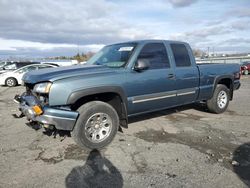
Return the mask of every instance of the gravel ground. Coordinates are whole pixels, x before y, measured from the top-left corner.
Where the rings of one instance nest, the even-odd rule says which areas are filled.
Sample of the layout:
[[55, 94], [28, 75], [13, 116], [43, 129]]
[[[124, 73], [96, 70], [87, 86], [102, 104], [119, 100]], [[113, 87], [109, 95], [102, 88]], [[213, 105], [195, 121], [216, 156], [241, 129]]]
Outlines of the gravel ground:
[[227, 112], [219, 115], [208, 113], [202, 105], [191, 105], [150, 114], [130, 119], [129, 128], [118, 133], [114, 140], [107, 148], [100, 151], [84, 151], [80, 149], [66, 132], [60, 132], [55, 136], [44, 133], [42, 129], [36, 130], [28, 124], [25, 118], [21, 119], [15, 118], [14, 114], [18, 113], [17, 105], [11, 101], [14, 95], [23, 91], [22, 85], [16, 88], [0, 87], [0, 96], [0, 187], [129, 187], [250, 187], [250, 102], [249, 98], [250, 88], [250, 76], [243, 76], [241, 89], [235, 92], [234, 99], [230, 104]]

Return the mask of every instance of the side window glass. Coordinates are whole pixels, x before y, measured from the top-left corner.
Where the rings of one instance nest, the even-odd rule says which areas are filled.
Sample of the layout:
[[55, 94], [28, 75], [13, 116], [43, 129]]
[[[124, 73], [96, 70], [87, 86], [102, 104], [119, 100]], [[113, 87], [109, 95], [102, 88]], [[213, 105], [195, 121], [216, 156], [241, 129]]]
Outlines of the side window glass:
[[170, 65], [166, 49], [163, 43], [148, 43], [150, 44], [146, 44], [142, 49], [138, 57], [138, 59], [148, 59], [150, 64], [150, 65], [149, 69], [153, 69], [168, 68], [170, 67]]
[[187, 48], [186, 47], [184, 44], [172, 44], [170, 45], [173, 53], [176, 65], [176, 67], [186, 67], [191, 66], [191, 63]]
[[51, 68], [51, 66], [43, 65], [41, 65], [37, 68], [40, 69]]
[[16, 67], [17, 69], [16, 64], [6, 64], [8, 65], [4, 66], [4, 69], [9, 70], [16, 69]]
[[22, 73], [27, 71], [27, 67], [23, 68], [22, 68], [18, 70], [18, 73]]
[[29, 66], [27, 70], [28, 71], [37, 70], [37, 66]]
[[35, 70], [38, 68], [35, 66], [28, 66], [30, 67], [25, 67], [20, 69], [18, 72], [19, 73], [24, 73], [30, 71]]

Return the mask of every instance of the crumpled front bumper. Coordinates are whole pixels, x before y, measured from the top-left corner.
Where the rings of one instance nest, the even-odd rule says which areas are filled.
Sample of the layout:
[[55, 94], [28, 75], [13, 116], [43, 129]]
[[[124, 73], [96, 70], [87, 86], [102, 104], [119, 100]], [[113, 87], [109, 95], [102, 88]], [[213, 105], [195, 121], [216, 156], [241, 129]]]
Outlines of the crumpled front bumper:
[[[57, 108], [52, 108], [48, 106], [42, 106], [40, 105], [40, 101], [33, 95], [24, 93], [23, 95], [19, 96], [20, 95], [15, 96], [14, 101], [19, 103], [19, 109], [27, 118], [29, 120], [35, 121], [45, 125], [54, 125], [56, 129], [61, 130], [73, 130], [74, 126], [79, 114], [78, 112], [59, 109]], [[41, 115], [37, 115], [33, 108], [34, 106], [38, 106], [42, 109], [42, 113]]]

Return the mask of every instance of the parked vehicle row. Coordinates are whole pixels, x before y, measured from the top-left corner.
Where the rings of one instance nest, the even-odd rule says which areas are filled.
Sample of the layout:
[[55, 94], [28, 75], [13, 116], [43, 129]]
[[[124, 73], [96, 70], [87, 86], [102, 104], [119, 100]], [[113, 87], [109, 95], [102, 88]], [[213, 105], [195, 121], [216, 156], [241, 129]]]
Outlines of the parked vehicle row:
[[[22, 83], [22, 78], [24, 74], [30, 71], [43, 69], [48, 68], [58, 67], [58, 65], [44, 64], [37, 64], [31, 63], [33, 64], [27, 65], [12, 71], [8, 71], [4, 73], [0, 74], [0, 85], [5, 85], [11, 87], [13, 87]], [[18, 65], [17, 63], [15, 66]], [[10, 66], [12, 66], [11, 64]]]

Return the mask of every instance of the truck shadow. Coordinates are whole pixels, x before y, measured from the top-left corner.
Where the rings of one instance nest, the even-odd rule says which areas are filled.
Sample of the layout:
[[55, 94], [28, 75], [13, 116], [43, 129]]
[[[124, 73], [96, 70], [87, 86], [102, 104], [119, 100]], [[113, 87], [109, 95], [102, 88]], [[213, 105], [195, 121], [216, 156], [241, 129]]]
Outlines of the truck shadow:
[[121, 174], [117, 168], [106, 158], [102, 156], [100, 152], [97, 150], [92, 150], [89, 154], [88, 158], [83, 166], [78, 166], [72, 169], [70, 173], [67, 176], [65, 180], [65, 184], [67, 188], [72, 188], [93, 187], [104, 187], [110, 188], [114, 187], [119, 188], [123, 187], [123, 178]]
[[172, 108], [164, 110], [154, 112], [140, 115], [132, 117], [129, 118], [129, 123], [134, 123], [140, 121], [142, 121], [150, 119], [155, 118], [172, 114], [183, 111], [190, 109], [194, 109], [198, 111], [210, 113], [207, 108], [205, 104], [201, 103], [197, 103], [193, 104], [190, 104], [182, 106]]
[[237, 148], [236, 149], [233, 154], [233, 160], [235, 163], [233, 166], [234, 171], [245, 184], [249, 187], [250, 187], [250, 142], [249, 142], [242, 145], [241, 145]]

